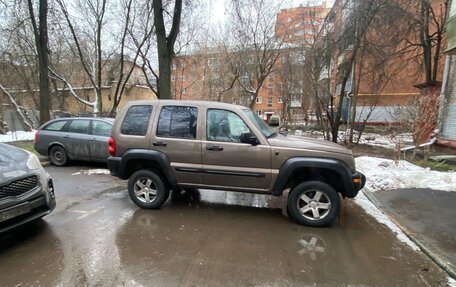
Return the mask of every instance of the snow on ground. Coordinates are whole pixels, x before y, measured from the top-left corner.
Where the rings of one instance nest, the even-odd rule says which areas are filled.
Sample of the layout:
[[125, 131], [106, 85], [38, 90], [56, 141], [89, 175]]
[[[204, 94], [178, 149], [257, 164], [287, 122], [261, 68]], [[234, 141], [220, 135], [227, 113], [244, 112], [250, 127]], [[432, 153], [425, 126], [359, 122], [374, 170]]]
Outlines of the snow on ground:
[[[359, 143], [369, 145], [376, 146], [380, 146], [391, 149], [395, 149], [397, 144], [397, 143], [401, 143], [401, 147], [413, 145], [412, 135], [409, 133], [405, 133], [399, 134], [394, 137], [387, 135], [383, 135], [375, 133], [363, 133], [360, 139]], [[300, 135], [320, 139], [324, 139], [324, 134], [320, 131], [309, 131], [295, 130], [294, 133], [296, 135]], [[346, 135], [346, 131], [339, 131], [338, 135], [339, 141], [343, 142]], [[354, 132], [354, 141], [356, 141], [358, 136], [357, 132]]]
[[79, 174], [91, 175], [110, 174], [110, 171], [107, 169], [90, 169], [88, 170], [81, 170], [78, 172], [71, 174], [74, 175], [81, 175]]
[[361, 207], [365, 210], [365, 212], [373, 217], [380, 223], [386, 226], [396, 235], [399, 240], [409, 246], [412, 250], [416, 251], [420, 251], [420, 248], [406, 236], [398, 226], [394, 223], [380, 210], [361, 192], [355, 197], [354, 201]]
[[24, 131], [17, 131], [15, 132], [8, 132], [5, 134], [0, 134], [0, 142], [10, 142], [17, 141], [30, 140], [34, 140], [35, 132], [35, 131], [28, 132]]
[[412, 164], [407, 161], [401, 160], [396, 163], [394, 160], [363, 156], [355, 159], [357, 170], [361, 171], [367, 178], [366, 187], [371, 191], [391, 190], [401, 188], [429, 188], [439, 190], [451, 191], [456, 192], [456, 172], [445, 172], [433, 171], [428, 168], [423, 168]]

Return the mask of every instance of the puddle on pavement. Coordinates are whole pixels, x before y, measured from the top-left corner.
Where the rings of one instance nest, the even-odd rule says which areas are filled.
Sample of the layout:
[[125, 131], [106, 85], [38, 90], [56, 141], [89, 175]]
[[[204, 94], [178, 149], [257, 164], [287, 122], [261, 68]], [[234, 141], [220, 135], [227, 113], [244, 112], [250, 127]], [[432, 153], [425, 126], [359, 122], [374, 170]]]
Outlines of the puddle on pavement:
[[136, 210], [131, 219], [117, 232], [116, 241], [120, 259], [127, 278], [142, 285], [167, 286], [189, 285], [204, 286], [297, 286], [320, 284], [327, 286], [353, 285], [408, 286], [446, 286], [446, 277], [431, 261], [400, 243], [389, 231], [363, 212], [359, 207], [350, 202], [345, 207], [340, 221], [329, 228], [311, 228], [297, 225], [281, 215], [279, 199], [265, 196], [208, 191], [191, 191], [174, 194], [164, 208], [158, 211]]
[[[354, 285], [363, 286], [445, 286], [446, 276], [424, 255], [412, 251], [405, 245], [399, 242], [391, 232], [362, 211], [358, 206], [351, 202], [345, 204], [339, 221], [328, 228], [311, 228], [298, 225], [282, 215], [280, 198], [268, 196], [204, 190], [198, 191], [174, 192], [161, 210], [140, 210], [118, 189], [106, 196], [99, 196], [48, 217], [46, 227], [37, 235], [18, 243], [0, 249], [0, 281], [2, 286], [30, 285], [91, 286], [289, 286], [323, 285], [328, 286]], [[84, 211], [89, 216], [81, 217]]]

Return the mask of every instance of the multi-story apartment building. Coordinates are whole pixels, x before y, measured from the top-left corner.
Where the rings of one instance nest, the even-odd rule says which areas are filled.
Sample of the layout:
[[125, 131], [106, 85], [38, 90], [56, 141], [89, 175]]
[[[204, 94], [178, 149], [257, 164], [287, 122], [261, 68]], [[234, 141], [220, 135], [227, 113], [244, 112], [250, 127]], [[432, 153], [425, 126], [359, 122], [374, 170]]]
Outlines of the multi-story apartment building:
[[[309, 107], [307, 99], [303, 97], [304, 83], [303, 79], [304, 55], [306, 50], [316, 37], [325, 17], [329, 10], [324, 0], [322, 5], [314, 6], [305, 6], [288, 9], [282, 9], [277, 15], [275, 31], [275, 38], [281, 48], [273, 69], [267, 76], [258, 92], [252, 108], [255, 112], [266, 120], [275, 113], [283, 118], [286, 113], [296, 119], [304, 119], [304, 115]], [[175, 99], [191, 99], [212, 100], [230, 102], [249, 106], [253, 98], [251, 93], [247, 93], [243, 82], [249, 80], [249, 71], [237, 71], [232, 67], [236, 65], [231, 62], [232, 55], [216, 51], [203, 50], [199, 52], [175, 57], [172, 64], [171, 89]], [[249, 52], [240, 51], [244, 57], [249, 57]]]
[[[409, 23], [398, 18], [394, 26], [387, 22], [381, 13], [374, 16], [364, 34], [364, 40], [357, 51], [357, 55], [353, 63], [346, 62], [353, 53], [354, 37], [342, 37], [343, 33], [354, 33], [354, 24], [359, 18], [368, 15], [363, 6], [369, 2], [357, 1], [336, 0], [326, 19], [328, 26], [333, 34], [332, 42], [339, 42], [339, 47], [333, 51], [331, 62], [327, 75], [331, 84], [330, 94], [337, 95], [341, 92], [342, 75], [347, 63], [352, 67], [345, 89], [345, 94], [353, 97], [350, 99], [346, 97], [347, 104], [344, 113], [348, 113], [348, 103], [356, 95], [357, 99], [356, 116], [355, 121], [363, 122], [368, 117], [367, 122], [373, 124], [381, 124], [397, 121], [394, 110], [399, 107], [409, 106], [418, 100], [421, 94], [420, 89], [425, 83], [423, 64], [416, 48], [407, 50], [403, 47], [411, 43], [418, 47], [419, 43], [413, 37], [414, 30], [408, 27]], [[437, 81], [442, 80], [443, 66], [443, 59], [441, 56], [437, 70]], [[361, 17], [353, 11], [360, 11]], [[435, 9], [436, 14], [440, 9]], [[403, 33], [408, 30], [409, 34]]]
[[327, 2], [323, 0], [321, 5], [309, 6], [302, 6], [286, 9], [282, 9], [277, 15], [276, 27], [275, 29], [277, 37], [281, 39], [286, 43], [303, 46], [310, 46], [314, 41], [327, 15], [330, 10], [327, 6]]

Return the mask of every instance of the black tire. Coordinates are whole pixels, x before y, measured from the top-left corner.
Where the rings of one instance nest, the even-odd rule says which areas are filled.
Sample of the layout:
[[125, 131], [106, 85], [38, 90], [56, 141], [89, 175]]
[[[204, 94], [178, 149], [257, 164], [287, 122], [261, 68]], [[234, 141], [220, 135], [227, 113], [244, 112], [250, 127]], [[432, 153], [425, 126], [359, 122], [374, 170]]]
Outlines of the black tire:
[[68, 164], [68, 156], [64, 148], [60, 146], [55, 146], [53, 147], [52, 147], [49, 153], [49, 158], [52, 164], [58, 166], [64, 166]]
[[168, 199], [169, 195], [169, 189], [161, 177], [161, 176], [153, 171], [144, 169], [135, 172], [129, 179], [128, 184], [128, 189], [129, 195], [132, 201], [137, 205], [142, 208], [147, 209], [156, 209], [161, 207], [164, 202]]
[[326, 226], [333, 222], [337, 217], [340, 211], [340, 199], [338, 194], [332, 187], [325, 183], [318, 181], [308, 181], [300, 184], [293, 188], [288, 197], [287, 208], [289, 215], [296, 223], [309, 226], [316, 226], [314, 227]]

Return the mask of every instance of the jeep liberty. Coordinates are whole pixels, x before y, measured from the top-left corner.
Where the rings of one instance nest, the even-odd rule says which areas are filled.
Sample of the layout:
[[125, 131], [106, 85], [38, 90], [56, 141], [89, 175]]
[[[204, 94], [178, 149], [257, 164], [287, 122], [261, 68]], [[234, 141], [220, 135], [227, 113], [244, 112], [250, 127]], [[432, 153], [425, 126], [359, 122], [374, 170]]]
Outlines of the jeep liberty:
[[339, 195], [353, 199], [365, 183], [365, 176], [356, 170], [352, 152], [344, 147], [330, 142], [298, 136], [285, 135], [273, 132], [264, 121], [248, 108], [242, 106], [217, 102], [194, 101], [158, 100], [156, 101], [131, 101], [120, 111], [115, 120], [109, 140], [109, 153], [108, 164], [111, 174], [122, 179], [128, 179], [128, 192], [131, 200], [141, 208], [154, 209], [159, 208], [168, 198], [170, 189], [191, 188], [199, 188], [265, 194], [280, 196], [288, 189], [287, 212], [296, 223], [312, 226], [326, 226], [337, 218], [341, 204]]

